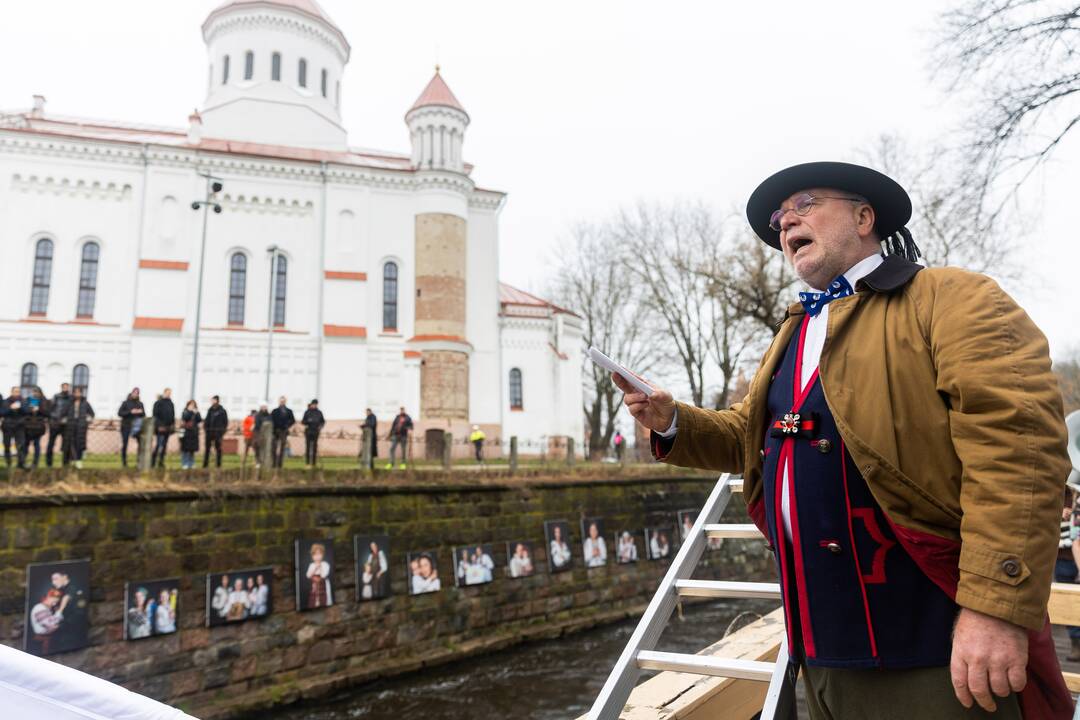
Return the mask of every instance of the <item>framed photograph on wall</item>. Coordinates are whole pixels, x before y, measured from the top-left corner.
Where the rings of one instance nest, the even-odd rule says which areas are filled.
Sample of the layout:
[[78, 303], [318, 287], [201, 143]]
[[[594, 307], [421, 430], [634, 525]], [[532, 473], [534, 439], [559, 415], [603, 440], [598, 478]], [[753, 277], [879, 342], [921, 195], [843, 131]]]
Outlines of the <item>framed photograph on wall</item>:
[[523, 540], [506, 542], [507, 562], [507, 574], [514, 579], [528, 577], [535, 573], [533, 542]]
[[604, 536], [604, 522], [602, 518], [595, 517], [587, 518], [581, 520], [583, 557], [586, 568], [594, 568], [606, 566], [608, 554], [606, 542]]
[[177, 629], [179, 585], [179, 578], [133, 582], [125, 583], [124, 636], [126, 640], [135, 640], [176, 633]]
[[673, 534], [671, 526], [660, 526], [662, 527], [645, 528], [645, 539], [648, 559], [653, 560], [657, 560], [669, 558], [673, 556], [673, 545], [672, 540]]
[[390, 541], [387, 535], [355, 535], [354, 540], [354, 555], [356, 559], [357, 595], [360, 601], [380, 599], [389, 597], [391, 593], [390, 578]]
[[689, 534], [697, 517], [698, 511], [693, 509], [682, 510], [677, 512], [678, 523], [679, 527], [679, 538], [681, 542], [685, 543], [689, 536]]
[[207, 627], [213, 627], [267, 617], [272, 613], [272, 599], [273, 567], [265, 567], [254, 569], [230, 571], [226, 573], [212, 573], [207, 575]]
[[455, 580], [458, 587], [477, 585], [493, 582], [495, 567], [493, 545], [489, 544], [478, 544], [453, 548], [453, 555], [455, 562]]
[[617, 534], [616, 545], [616, 560], [618, 564], [633, 563], [638, 562], [639, 556], [639, 552], [636, 534], [628, 530], [623, 530]]
[[295, 543], [296, 599], [296, 610], [304, 611], [328, 607], [333, 604], [333, 583], [334, 551], [332, 539], [297, 539]]
[[568, 522], [563, 520], [545, 521], [545, 537], [547, 545], [549, 568], [550, 572], [554, 573], [566, 571], [572, 569], [572, 555], [570, 547], [570, 527]]
[[27, 591], [24, 642], [25, 651], [34, 655], [43, 656], [79, 649], [88, 646], [89, 620], [89, 584], [90, 560], [69, 561], [31, 564], [27, 567]]
[[412, 552], [407, 554], [407, 561], [409, 572], [409, 595], [417, 595], [440, 591], [442, 585], [438, 569], [437, 551], [433, 550]]

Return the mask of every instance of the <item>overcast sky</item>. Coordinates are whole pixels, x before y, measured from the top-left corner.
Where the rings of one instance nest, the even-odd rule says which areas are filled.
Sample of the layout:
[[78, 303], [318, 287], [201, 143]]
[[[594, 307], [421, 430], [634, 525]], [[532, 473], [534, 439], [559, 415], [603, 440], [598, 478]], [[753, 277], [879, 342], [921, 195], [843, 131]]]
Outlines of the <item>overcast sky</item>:
[[[618, 0], [551, 0], [541, 3], [482, 0], [320, 0], [354, 48], [343, 82], [343, 115], [352, 145], [407, 152], [408, 139], [403, 116], [440, 62], [445, 79], [472, 117], [464, 149], [479, 184], [510, 193], [501, 221], [501, 278], [524, 289], [543, 292], [553, 249], [572, 222], [602, 218], [637, 200], [703, 199], [722, 209], [742, 205], [758, 180], [786, 165], [817, 159], [855, 159], [858, 149], [883, 133], [898, 133], [919, 144], [955, 126], [963, 107], [931, 80], [928, 54], [942, 2], [870, 3], [862, 1], [740, 3]], [[205, 97], [206, 59], [199, 26], [218, 0], [39, 0], [24, 2], [3, 1], [0, 25], [0, 109], [27, 107], [34, 92], [48, 96], [47, 112], [180, 126]], [[1024, 243], [1030, 270], [1012, 291], [1049, 336], [1055, 357], [1080, 344], [1080, 321], [1072, 281], [1080, 267], [1080, 245], [1067, 221], [1080, 183], [1080, 141], [1073, 137], [1024, 195], [1029, 213], [1039, 222]]]

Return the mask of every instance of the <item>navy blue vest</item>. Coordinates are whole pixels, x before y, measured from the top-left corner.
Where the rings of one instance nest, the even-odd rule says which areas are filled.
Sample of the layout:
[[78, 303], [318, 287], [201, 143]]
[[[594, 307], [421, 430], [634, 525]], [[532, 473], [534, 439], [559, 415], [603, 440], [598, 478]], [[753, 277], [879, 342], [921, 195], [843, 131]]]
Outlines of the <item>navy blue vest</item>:
[[[792, 657], [816, 665], [838, 667], [928, 667], [949, 665], [952, 626], [958, 607], [938, 586], [926, 577], [896, 539], [888, 521], [843, 444], [816, 372], [807, 387], [796, 393], [807, 326], [805, 317], [800, 332], [796, 332], [770, 385], [768, 401], [771, 426], [766, 430], [763, 482], [766, 517], [781, 575], [781, 584]], [[793, 491], [789, 501], [792, 538], [785, 538], [781, 517], [782, 466], [786, 463]], [[860, 388], [859, 392], [872, 393], [874, 388]]]

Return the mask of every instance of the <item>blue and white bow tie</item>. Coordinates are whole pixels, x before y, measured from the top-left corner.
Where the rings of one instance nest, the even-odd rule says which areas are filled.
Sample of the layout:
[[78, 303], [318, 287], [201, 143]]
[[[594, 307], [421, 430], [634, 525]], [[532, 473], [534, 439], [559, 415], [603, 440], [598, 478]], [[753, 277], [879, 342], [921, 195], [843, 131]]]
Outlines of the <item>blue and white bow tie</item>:
[[841, 275], [829, 285], [827, 289], [821, 293], [799, 292], [799, 298], [809, 317], [816, 317], [828, 303], [837, 299], [854, 295], [854, 290], [847, 280]]

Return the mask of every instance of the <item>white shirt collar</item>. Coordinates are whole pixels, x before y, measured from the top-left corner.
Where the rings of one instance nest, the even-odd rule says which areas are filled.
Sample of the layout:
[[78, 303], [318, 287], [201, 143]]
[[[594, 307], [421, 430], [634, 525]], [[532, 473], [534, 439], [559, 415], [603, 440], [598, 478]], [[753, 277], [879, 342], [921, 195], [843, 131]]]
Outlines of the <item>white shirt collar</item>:
[[[881, 254], [876, 253], [865, 258], [854, 265], [842, 274], [854, 290], [857, 282], [872, 272], [882, 263], [884, 258]], [[810, 292], [822, 293], [822, 290], [811, 288]]]

